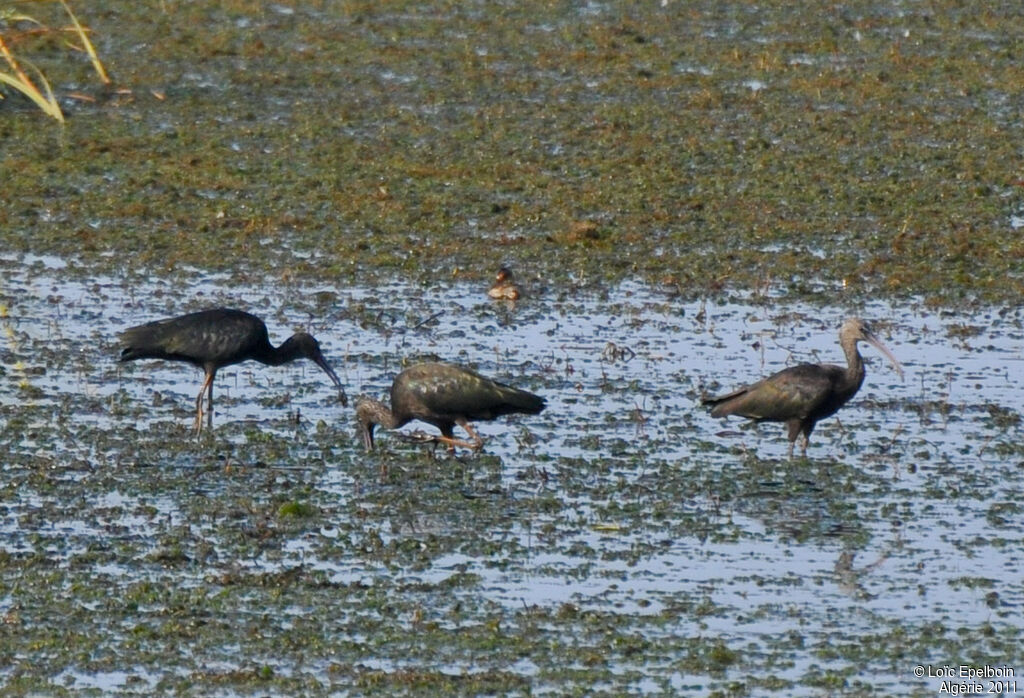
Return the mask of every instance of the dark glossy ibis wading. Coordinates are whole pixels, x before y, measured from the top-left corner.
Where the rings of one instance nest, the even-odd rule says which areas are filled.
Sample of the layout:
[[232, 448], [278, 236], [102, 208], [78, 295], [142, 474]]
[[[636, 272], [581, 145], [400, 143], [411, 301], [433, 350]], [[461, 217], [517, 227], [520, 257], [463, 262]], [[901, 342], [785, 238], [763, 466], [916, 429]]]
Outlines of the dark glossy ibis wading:
[[711, 416], [716, 417], [738, 415], [760, 422], [764, 421], [785, 422], [788, 428], [789, 454], [792, 458], [794, 444], [799, 434], [803, 434], [802, 451], [805, 455], [809, 437], [818, 421], [834, 414], [857, 393], [863, 382], [865, 375], [863, 360], [857, 348], [857, 341], [867, 341], [889, 358], [902, 379], [902, 366], [875, 335], [864, 321], [858, 318], [849, 318], [840, 328], [840, 343], [848, 363], [847, 368], [826, 364], [802, 364], [785, 369], [767, 378], [724, 395], [702, 399], [703, 404], [712, 406]]
[[202, 432], [203, 402], [204, 391], [209, 396], [209, 425], [212, 426], [214, 378], [218, 369], [252, 359], [268, 365], [277, 366], [302, 358], [310, 359], [321, 367], [339, 389], [342, 404], [346, 406], [347, 400], [341, 382], [323, 356], [317, 340], [306, 332], [296, 333], [276, 348], [271, 345], [265, 323], [257, 317], [242, 311], [224, 308], [217, 308], [152, 322], [125, 330], [120, 336], [121, 346], [120, 361], [140, 359], [159, 359], [189, 362], [205, 371], [205, 379], [196, 401], [196, 433]]
[[515, 280], [511, 270], [507, 267], [502, 267], [498, 272], [495, 281], [487, 292], [490, 298], [502, 300], [518, 300], [521, 296], [521, 291]]
[[[484, 442], [471, 426], [470, 421], [489, 420], [512, 413], [538, 414], [545, 408], [545, 401], [537, 395], [494, 381], [466, 368], [444, 363], [431, 362], [417, 364], [403, 371], [395, 378], [391, 387], [391, 407], [372, 399], [361, 397], [355, 402], [359, 433], [368, 451], [373, 449], [375, 425], [390, 429], [396, 429], [413, 420], [419, 420], [437, 427], [442, 434], [434, 440], [446, 443], [451, 451], [457, 446], [479, 450]], [[463, 428], [471, 438], [471, 442], [454, 438], [453, 428], [456, 424]]]

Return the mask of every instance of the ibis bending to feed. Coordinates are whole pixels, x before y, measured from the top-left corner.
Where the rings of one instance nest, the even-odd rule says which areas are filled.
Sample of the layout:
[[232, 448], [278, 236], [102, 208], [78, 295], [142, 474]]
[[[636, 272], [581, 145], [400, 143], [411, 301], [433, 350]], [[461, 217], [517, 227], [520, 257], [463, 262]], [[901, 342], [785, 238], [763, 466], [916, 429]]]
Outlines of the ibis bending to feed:
[[865, 375], [864, 363], [857, 347], [857, 341], [865, 341], [873, 345], [887, 357], [902, 378], [903, 374], [900, 363], [875, 335], [864, 321], [858, 318], [849, 318], [840, 329], [840, 343], [849, 365], [845, 368], [828, 364], [801, 364], [787, 368], [757, 382], [721, 396], [703, 398], [701, 403], [712, 406], [711, 417], [738, 415], [760, 422], [764, 421], [785, 422], [788, 428], [789, 455], [792, 459], [794, 444], [799, 434], [803, 435], [802, 452], [805, 456], [810, 436], [817, 422], [835, 413], [853, 397], [862, 385]]
[[275, 348], [270, 343], [266, 325], [258, 317], [242, 311], [224, 308], [217, 308], [151, 322], [125, 330], [120, 336], [121, 346], [120, 361], [140, 359], [159, 359], [189, 362], [205, 371], [205, 379], [197, 397], [195, 429], [197, 434], [202, 431], [203, 401], [204, 392], [209, 394], [209, 424], [212, 428], [213, 398], [213, 384], [217, 369], [252, 359], [268, 365], [277, 366], [302, 358], [313, 360], [327, 373], [339, 390], [342, 404], [347, 406], [347, 399], [340, 381], [323, 356], [317, 340], [306, 332], [298, 332]]
[[[471, 370], [451, 364], [432, 362], [416, 364], [401, 372], [394, 380], [390, 390], [391, 408], [376, 400], [363, 397], [357, 399], [355, 407], [359, 433], [367, 450], [373, 450], [375, 425], [395, 430], [413, 420], [419, 420], [440, 428], [441, 436], [434, 439], [448, 445], [450, 451], [457, 446], [479, 451], [484, 442], [469, 423], [475, 420], [491, 420], [511, 413], [538, 414], [544, 409], [546, 400], [529, 392], [508, 386], [485, 377]], [[472, 438], [471, 442], [454, 438], [453, 428], [457, 423]]]
[[502, 300], [516, 300], [520, 298], [521, 292], [515, 281], [512, 273], [510, 269], [506, 267], [502, 267], [497, 273], [495, 281], [489, 289], [487, 294], [490, 298]]

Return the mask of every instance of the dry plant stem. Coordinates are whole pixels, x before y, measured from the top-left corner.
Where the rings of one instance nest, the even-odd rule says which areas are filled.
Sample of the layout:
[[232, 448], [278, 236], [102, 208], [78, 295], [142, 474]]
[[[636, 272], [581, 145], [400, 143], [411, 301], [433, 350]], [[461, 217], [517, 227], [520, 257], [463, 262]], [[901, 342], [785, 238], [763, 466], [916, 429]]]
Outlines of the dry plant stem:
[[[11, 86], [24, 94], [32, 101], [45, 113], [62, 123], [64, 122], [63, 114], [45, 77], [37, 70], [39, 78], [46, 89], [45, 97], [25, 74], [18, 69], [18, 71], [25, 79], [0, 71], [0, 82]], [[6, 45], [3, 49], [10, 61], [14, 60], [6, 50]]]
[[36, 89], [31, 80], [21, 69], [17, 61], [10, 52], [0, 35], [0, 53], [7, 62], [19, 80], [26, 85]]
[[[0, 83], [6, 84], [21, 92], [26, 96], [48, 115], [63, 123], [65, 118], [45, 76], [36, 68], [38, 78], [45, 91], [45, 95], [21, 67], [18, 60], [14, 56], [0, 35], [0, 54], [7, 63], [11, 72], [0, 72]], [[73, 29], [81, 39], [83, 50], [87, 53], [96, 72], [105, 85], [111, 82], [85, 30], [65, 0], [59, 0], [73, 23]], [[30, 17], [19, 15], [19, 19], [39, 23]]]
[[94, 68], [101, 80], [105, 84], [110, 84], [111, 81], [98, 57], [93, 45], [89, 39], [85, 30], [80, 23], [65, 0], [61, 0], [61, 4], [65, 9], [72, 21], [75, 29], [79, 36]]
[[29, 77], [21, 68], [18, 62], [14, 57], [0, 36], [0, 53], [7, 62], [14, 74], [0, 72], [0, 82], [7, 84], [23, 93], [43, 111], [60, 122], [64, 122], [63, 114], [44, 76], [37, 70], [40, 79], [46, 90], [47, 94], [44, 96]]

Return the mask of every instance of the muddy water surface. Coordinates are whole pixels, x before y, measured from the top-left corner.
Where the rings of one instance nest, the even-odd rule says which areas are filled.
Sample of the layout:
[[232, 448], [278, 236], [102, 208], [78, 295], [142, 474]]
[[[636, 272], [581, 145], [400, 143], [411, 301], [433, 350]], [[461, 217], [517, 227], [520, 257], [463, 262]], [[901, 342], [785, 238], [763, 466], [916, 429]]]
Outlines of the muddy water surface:
[[[682, 302], [661, 291], [625, 283], [601, 293], [541, 288], [515, 305], [492, 302], [474, 285], [239, 288], [208, 274], [155, 280], [104, 277], [72, 282], [59, 258], [7, 257], [2, 264], [0, 403], [3, 468], [0, 553], [3, 682], [28, 690], [138, 693], [192, 689], [207, 693], [371, 691], [552, 692], [675, 692], [798, 695], [934, 695], [940, 680], [914, 677], [916, 665], [1020, 666], [1024, 466], [1021, 427], [1024, 333], [1021, 314], [994, 309], [969, 316], [882, 303], [819, 308], [750, 297], [723, 303]], [[482, 454], [451, 457], [384, 432], [377, 453], [365, 454], [325, 375], [308, 361], [274, 369], [250, 363], [221, 371], [214, 429], [198, 441], [190, 435], [192, 406], [202, 375], [186, 365], [157, 362], [116, 363], [116, 333], [127, 326], [215, 304], [235, 305], [263, 315], [277, 343], [301, 326], [316, 334], [350, 393], [381, 396], [403, 363], [427, 356], [460, 362], [547, 397], [547, 412], [480, 425], [488, 444]], [[842, 361], [836, 329], [849, 313], [868, 317], [907, 370], [904, 381], [868, 346], [865, 387], [837, 417], [818, 424], [806, 459], [788, 460], [784, 426], [713, 420], [698, 406], [700, 394], [728, 389], [798, 361]]]

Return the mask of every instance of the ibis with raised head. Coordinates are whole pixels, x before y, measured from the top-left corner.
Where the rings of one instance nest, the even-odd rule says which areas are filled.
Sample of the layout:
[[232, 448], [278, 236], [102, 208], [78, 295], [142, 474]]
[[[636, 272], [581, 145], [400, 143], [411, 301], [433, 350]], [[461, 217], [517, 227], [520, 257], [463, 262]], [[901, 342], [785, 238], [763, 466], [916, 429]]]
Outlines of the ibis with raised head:
[[798, 436], [803, 435], [802, 452], [805, 456], [809, 438], [817, 422], [834, 414], [858, 392], [865, 378], [864, 362], [857, 348], [858, 341], [865, 341], [881, 351], [889, 360], [902, 378], [903, 374], [900, 363], [874, 333], [866, 322], [858, 318], [850, 318], [845, 321], [840, 330], [840, 343], [847, 360], [847, 368], [834, 365], [805, 363], [787, 368], [757, 382], [720, 396], [703, 398], [702, 403], [711, 407], [711, 417], [741, 416], [757, 421], [785, 422], [788, 428], [789, 455], [792, 459], [794, 445]]

